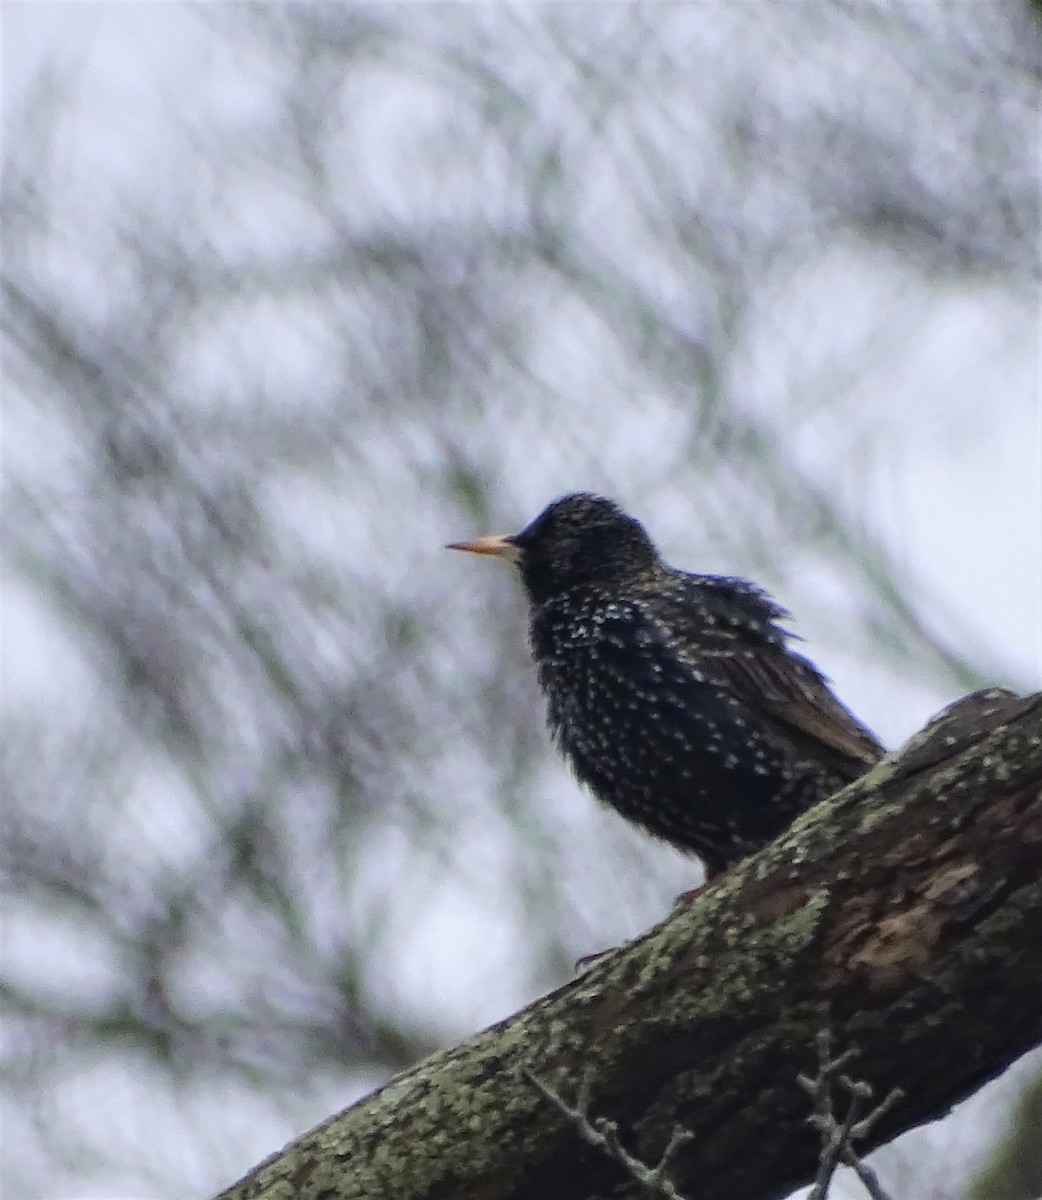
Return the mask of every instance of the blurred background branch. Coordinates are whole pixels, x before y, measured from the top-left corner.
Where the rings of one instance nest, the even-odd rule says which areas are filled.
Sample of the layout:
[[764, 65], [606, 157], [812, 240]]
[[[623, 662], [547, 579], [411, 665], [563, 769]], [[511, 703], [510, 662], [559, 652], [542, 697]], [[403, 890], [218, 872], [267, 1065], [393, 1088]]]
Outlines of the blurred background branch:
[[[956, 694], [983, 685], [1038, 686], [1037, 386], [1039, 21], [1033, 5], [809, 0], [798, 5], [248, 6], [79, 10], [82, 49], [8, 87], [3, 194], [5, 666], [0, 865], [8, 921], [0, 983], [5, 1171], [12, 1196], [207, 1194], [299, 1130], [425, 1053], [507, 1013], [567, 976], [575, 958], [643, 930], [694, 877], [692, 864], [624, 829], [579, 793], [547, 744], [513, 581], [440, 555], [445, 540], [520, 526], [556, 493], [587, 486], [619, 497], [680, 566], [754, 576], [790, 607], [843, 698], [892, 744]], [[8, 57], [31, 36], [54, 8], [23, 5], [8, 29]], [[945, 1158], [943, 1124], [912, 1156], [933, 1187]]]

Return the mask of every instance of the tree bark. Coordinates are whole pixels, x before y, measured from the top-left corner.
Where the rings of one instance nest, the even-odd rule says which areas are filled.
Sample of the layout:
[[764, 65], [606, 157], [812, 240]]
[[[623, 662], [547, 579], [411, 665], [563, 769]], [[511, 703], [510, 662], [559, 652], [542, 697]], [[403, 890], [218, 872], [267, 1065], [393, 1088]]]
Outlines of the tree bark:
[[800, 818], [781, 838], [735, 868], [638, 939], [600, 959], [588, 972], [456, 1048], [437, 1053], [288, 1145], [219, 1196], [219, 1200], [294, 1198], [340, 1200], [564, 1200], [637, 1195], [638, 1187], [615, 1161], [586, 1142], [525, 1074], [529, 1072], [569, 1103], [588, 1077], [591, 1116], [615, 1120], [627, 1151], [653, 1165], [678, 1126], [693, 1135], [672, 1161], [671, 1178], [679, 1189], [702, 1200], [765, 1200], [784, 1195], [814, 1176], [820, 1140], [806, 1122], [812, 1106], [796, 1075], [815, 1073], [819, 1030], [832, 1030], [836, 1051], [856, 1051], [847, 1072], [871, 1083], [878, 1099], [897, 1086], [903, 1094], [858, 1149], [865, 1153], [914, 1125], [939, 1117], [1042, 1040], [1042, 693], [1023, 700], [993, 689], [963, 699], [860, 780]]

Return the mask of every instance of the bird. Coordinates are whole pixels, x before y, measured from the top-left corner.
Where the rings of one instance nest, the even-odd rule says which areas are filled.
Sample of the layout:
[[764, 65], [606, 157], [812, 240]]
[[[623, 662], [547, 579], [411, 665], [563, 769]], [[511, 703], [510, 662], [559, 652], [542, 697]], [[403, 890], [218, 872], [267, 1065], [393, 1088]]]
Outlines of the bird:
[[520, 532], [452, 543], [447, 548], [504, 559], [517, 569], [529, 606], [529, 640], [551, 732], [578, 779], [604, 804], [657, 838], [700, 859], [708, 882], [776, 838], [799, 814], [868, 771], [885, 752], [878, 739], [834, 695], [821, 671], [789, 645], [794, 636], [780, 622], [790, 615], [759, 586], [743, 578], [687, 572], [664, 562], [644, 526], [608, 498], [578, 491], [554, 500]]

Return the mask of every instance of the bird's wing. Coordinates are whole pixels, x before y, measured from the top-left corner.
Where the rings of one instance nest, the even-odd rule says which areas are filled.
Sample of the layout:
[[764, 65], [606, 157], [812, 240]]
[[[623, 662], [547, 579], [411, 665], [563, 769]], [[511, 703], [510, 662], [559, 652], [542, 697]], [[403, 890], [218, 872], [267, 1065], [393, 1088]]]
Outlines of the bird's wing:
[[766, 645], [759, 647], [740, 647], [730, 656], [719, 660], [719, 677], [752, 707], [759, 709], [790, 728], [803, 733], [818, 747], [824, 747], [846, 758], [869, 765], [875, 764], [884, 752], [879, 742], [832, 693], [825, 678], [802, 656], [782, 647]]
[[650, 603], [648, 612], [659, 636], [671, 642], [692, 669], [738, 696], [746, 704], [803, 737], [809, 752], [835, 760], [838, 767], [853, 763], [873, 764], [885, 753], [880, 743], [833, 695], [824, 676], [806, 659], [786, 646], [791, 635], [777, 622], [786, 612], [756, 586], [737, 579], [682, 575], [665, 594], [660, 592]]

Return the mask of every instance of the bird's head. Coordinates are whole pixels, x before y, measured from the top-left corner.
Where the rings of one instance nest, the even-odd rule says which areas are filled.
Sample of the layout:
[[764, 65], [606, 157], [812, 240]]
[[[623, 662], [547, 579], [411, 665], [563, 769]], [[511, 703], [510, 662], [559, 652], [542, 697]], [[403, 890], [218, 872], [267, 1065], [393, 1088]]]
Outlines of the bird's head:
[[619, 585], [648, 572], [659, 562], [657, 552], [643, 526], [623, 512], [613, 501], [588, 493], [574, 493], [552, 502], [519, 534], [485, 536], [472, 541], [451, 544], [450, 548], [499, 557], [516, 564], [531, 601], [539, 604], [564, 591], [583, 584]]

